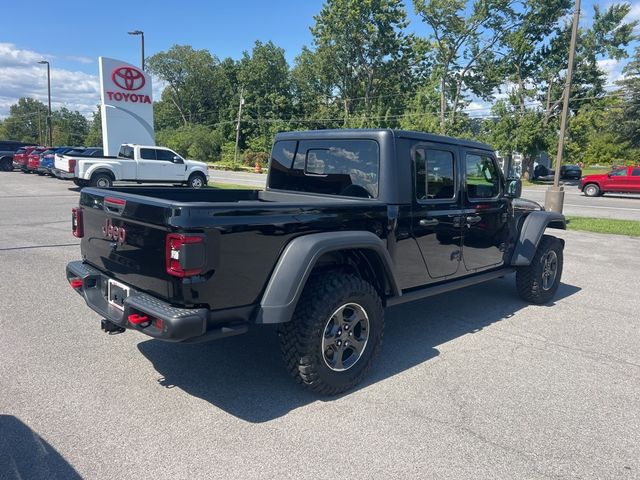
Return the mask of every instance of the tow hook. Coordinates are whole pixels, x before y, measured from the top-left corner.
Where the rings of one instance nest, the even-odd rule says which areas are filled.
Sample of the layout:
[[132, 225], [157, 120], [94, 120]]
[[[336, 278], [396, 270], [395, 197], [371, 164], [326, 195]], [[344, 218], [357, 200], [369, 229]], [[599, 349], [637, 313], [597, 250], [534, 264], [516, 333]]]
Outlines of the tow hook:
[[117, 325], [114, 323], [106, 319], [102, 319], [101, 322], [101, 329], [107, 333], [111, 335], [113, 335], [125, 332], [126, 329]]

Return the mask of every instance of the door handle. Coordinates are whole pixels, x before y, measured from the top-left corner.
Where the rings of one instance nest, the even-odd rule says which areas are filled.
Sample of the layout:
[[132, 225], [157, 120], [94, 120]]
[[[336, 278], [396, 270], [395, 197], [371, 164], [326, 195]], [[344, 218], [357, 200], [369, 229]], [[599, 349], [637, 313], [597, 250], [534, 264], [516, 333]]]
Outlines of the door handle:
[[480, 216], [474, 215], [472, 216], [467, 216], [466, 218], [466, 222], [471, 225], [479, 223], [482, 219]]
[[439, 224], [439, 220], [435, 218], [424, 218], [419, 220], [419, 225], [425, 227], [436, 226]]

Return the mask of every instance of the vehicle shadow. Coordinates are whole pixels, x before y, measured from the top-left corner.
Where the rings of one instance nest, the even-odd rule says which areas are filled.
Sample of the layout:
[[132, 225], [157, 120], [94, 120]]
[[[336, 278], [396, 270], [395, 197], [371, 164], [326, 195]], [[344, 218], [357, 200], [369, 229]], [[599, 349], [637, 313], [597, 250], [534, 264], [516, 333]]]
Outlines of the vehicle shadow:
[[35, 432], [16, 417], [11, 415], [0, 415], [0, 478], [4, 480], [17, 480], [21, 479], [40, 480], [58, 479], [73, 480], [82, 478], [70, 464], [50, 445]]
[[[178, 388], [248, 422], [260, 423], [272, 420], [304, 405], [317, 401], [331, 401], [334, 397], [320, 397], [303, 389], [292, 380], [284, 369], [279, 349], [276, 331], [273, 326], [256, 327], [247, 334], [201, 345], [177, 345], [155, 340], [138, 343], [139, 351], [150, 361], [162, 377], [157, 381], [166, 388]], [[505, 279], [499, 279], [458, 291], [387, 309], [384, 343], [381, 354], [365, 382], [355, 389], [360, 389], [395, 375], [438, 356], [437, 346], [462, 335], [477, 332], [492, 324], [513, 316], [521, 309], [529, 305], [517, 297], [514, 278], [511, 274]], [[582, 290], [576, 286], [561, 284], [556, 296], [555, 302]]]

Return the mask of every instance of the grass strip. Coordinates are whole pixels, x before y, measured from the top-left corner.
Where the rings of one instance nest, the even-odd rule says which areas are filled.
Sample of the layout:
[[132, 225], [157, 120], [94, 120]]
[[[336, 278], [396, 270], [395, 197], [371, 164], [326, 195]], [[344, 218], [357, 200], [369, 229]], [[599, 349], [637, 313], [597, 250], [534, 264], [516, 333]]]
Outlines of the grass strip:
[[569, 230], [590, 231], [588, 232], [611, 234], [631, 236], [640, 236], [640, 221], [600, 218], [572, 216], [567, 216], [568, 223], [566, 228]]

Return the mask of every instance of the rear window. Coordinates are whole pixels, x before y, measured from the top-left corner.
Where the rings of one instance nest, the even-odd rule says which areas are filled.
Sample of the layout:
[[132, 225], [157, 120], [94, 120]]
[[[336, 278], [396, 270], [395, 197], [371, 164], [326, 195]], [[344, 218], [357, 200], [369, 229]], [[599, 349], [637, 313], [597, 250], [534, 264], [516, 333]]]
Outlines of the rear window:
[[133, 147], [127, 146], [122, 146], [119, 152], [119, 157], [124, 158], [130, 159], [134, 159], [134, 151]]
[[271, 168], [269, 178], [269, 187], [275, 189], [364, 198], [378, 198], [379, 162], [379, 148], [377, 142], [370, 140], [303, 140], [298, 142], [294, 141], [281, 141], [275, 143], [272, 152]]

